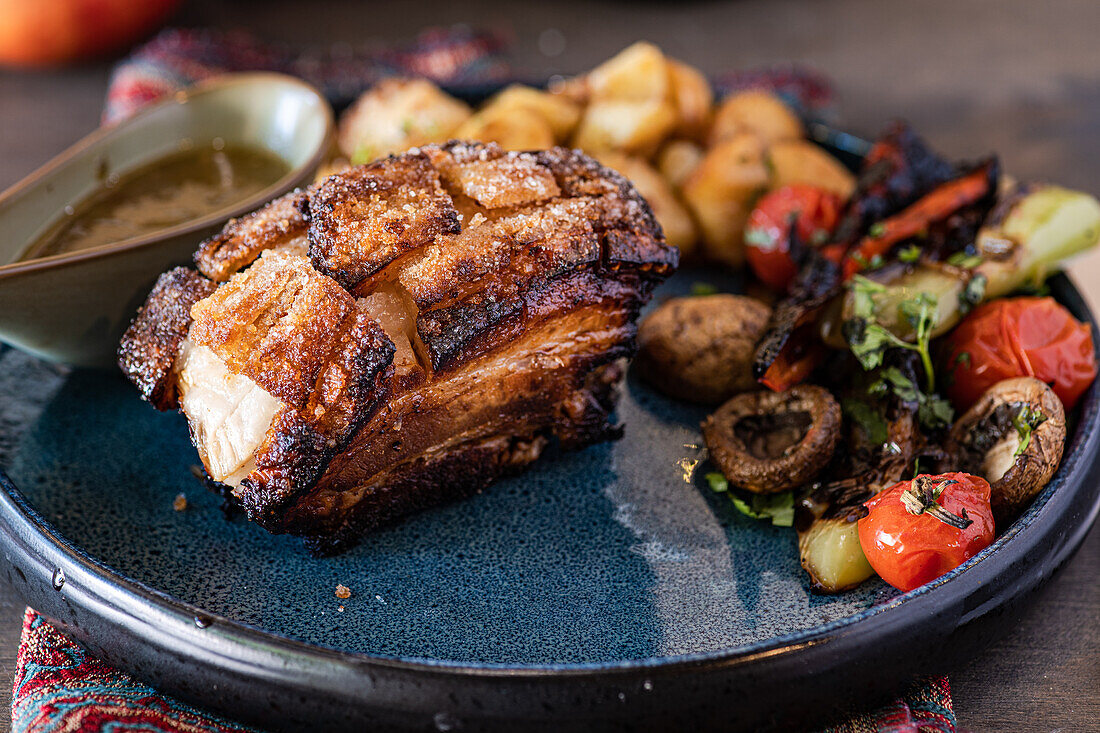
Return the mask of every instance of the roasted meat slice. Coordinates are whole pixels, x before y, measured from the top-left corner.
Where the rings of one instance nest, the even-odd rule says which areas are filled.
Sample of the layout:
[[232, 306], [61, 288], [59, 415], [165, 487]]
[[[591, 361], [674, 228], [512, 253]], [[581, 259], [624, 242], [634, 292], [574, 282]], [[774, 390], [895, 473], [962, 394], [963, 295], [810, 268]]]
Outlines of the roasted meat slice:
[[634, 354], [635, 319], [655, 286], [677, 266], [677, 251], [667, 245], [647, 205], [626, 180], [574, 150], [506, 153], [494, 145], [456, 143], [422, 148], [346, 171], [231, 223], [195, 254], [199, 272], [180, 268], [163, 276], [122, 341], [119, 364], [158, 409], [182, 409], [207, 472], [258, 522], [272, 531], [304, 535], [317, 550], [337, 550], [369, 529], [438, 502], [463, 496], [537, 459], [550, 439], [575, 449], [618, 434], [609, 419], [624, 360]]

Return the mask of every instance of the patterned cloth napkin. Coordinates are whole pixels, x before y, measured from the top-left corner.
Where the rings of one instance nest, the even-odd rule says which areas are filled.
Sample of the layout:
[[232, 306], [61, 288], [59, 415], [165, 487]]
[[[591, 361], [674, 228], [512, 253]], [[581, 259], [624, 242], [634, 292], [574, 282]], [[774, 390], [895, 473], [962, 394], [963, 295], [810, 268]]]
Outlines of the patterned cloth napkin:
[[[397, 74], [425, 76], [453, 87], [481, 87], [523, 77], [505, 61], [508, 34], [460, 27], [426, 30], [409, 44], [361, 50], [347, 46], [305, 51], [261, 42], [248, 34], [188, 29], [166, 29], [117, 66], [112, 75], [102, 121], [106, 124], [122, 120], [149, 102], [200, 80], [229, 71], [270, 70], [299, 76], [319, 88], [334, 105], [344, 105], [381, 78]], [[91, 656], [28, 607], [25, 616], [12, 697], [12, 732], [35, 733], [140, 731], [144, 733], [225, 733], [255, 730], [214, 716], [165, 696]], [[828, 731], [838, 733], [953, 733], [957, 728], [947, 679], [918, 679], [902, 696], [878, 710], [858, 714]], [[813, 72], [795, 67], [773, 67], [721, 75], [714, 80], [719, 93], [748, 88], [766, 88], [781, 95], [808, 119], [830, 119], [834, 102], [828, 81]]]

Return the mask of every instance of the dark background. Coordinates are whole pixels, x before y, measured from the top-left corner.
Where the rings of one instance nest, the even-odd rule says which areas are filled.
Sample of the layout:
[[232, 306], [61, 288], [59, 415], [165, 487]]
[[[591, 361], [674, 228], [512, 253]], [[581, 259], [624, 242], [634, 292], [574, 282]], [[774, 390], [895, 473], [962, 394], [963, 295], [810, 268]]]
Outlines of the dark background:
[[[425, 26], [460, 23], [511, 30], [515, 38], [512, 57], [517, 67], [533, 77], [582, 72], [639, 38], [654, 41], [668, 53], [711, 73], [791, 61], [814, 67], [834, 80], [842, 126], [862, 135], [874, 135], [891, 117], [907, 117], [942, 153], [971, 159], [996, 150], [1010, 173], [1021, 179], [1049, 179], [1100, 194], [1100, 4], [1091, 0], [1028, 1], [1024, 0], [928, 0], [900, 4], [870, 0], [762, 0], [750, 2], [656, 3], [491, 0], [486, 2], [231, 2], [192, 0], [174, 15], [174, 24], [247, 29], [264, 38], [300, 45], [361, 44], [408, 38]], [[1020, 625], [950, 678], [961, 726], [975, 731], [1100, 731], [1100, 532], [1095, 528], [1076, 557], [1049, 583]], [[0, 190], [20, 179], [98, 125], [110, 66], [107, 62], [51, 72], [0, 71]], [[0, 591], [0, 704], [7, 706], [18, 640], [22, 603]], [[1094, 253], [1069, 268], [1095, 308], [1100, 304], [1100, 254]], [[11, 723], [0, 715], [0, 731]]]

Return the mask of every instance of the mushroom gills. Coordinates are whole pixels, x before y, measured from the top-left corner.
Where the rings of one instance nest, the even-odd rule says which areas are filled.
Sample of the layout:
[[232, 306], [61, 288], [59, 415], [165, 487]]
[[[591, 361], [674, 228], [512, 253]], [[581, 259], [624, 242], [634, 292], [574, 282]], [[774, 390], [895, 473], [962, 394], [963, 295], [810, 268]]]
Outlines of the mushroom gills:
[[803, 440], [813, 421], [809, 411], [792, 411], [748, 416], [741, 419], [734, 425], [734, 433], [742, 442], [750, 454], [761, 459], [776, 459], [781, 457]]

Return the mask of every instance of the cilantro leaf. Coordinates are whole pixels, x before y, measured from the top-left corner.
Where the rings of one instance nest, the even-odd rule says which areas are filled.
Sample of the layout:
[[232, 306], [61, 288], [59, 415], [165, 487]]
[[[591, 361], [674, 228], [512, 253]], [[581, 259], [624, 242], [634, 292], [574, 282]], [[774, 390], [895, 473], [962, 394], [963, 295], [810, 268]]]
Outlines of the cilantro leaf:
[[1013, 418], [1012, 422], [1017, 431], [1019, 438], [1019, 444], [1013, 455], [1014, 458], [1020, 456], [1029, 446], [1033, 431], [1047, 420], [1047, 416], [1040, 411], [1024, 404]]
[[910, 245], [898, 251], [897, 256], [900, 261], [908, 264], [915, 263], [920, 259], [921, 253], [921, 248], [916, 245]]
[[841, 402], [842, 411], [862, 429], [871, 444], [882, 444], [886, 442], [888, 435], [888, 428], [887, 423], [883, 415], [866, 402], [852, 398], [844, 398]]
[[705, 479], [714, 493], [725, 493], [739, 512], [754, 519], [770, 519], [773, 525], [787, 527], [793, 526], [794, 516], [794, 496], [792, 490], [775, 494], [757, 494], [732, 491], [728, 481], [721, 472], [709, 472], [705, 474]]
[[728, 481], [722, 473], [718, 472], [709, 472], [704, 476], [711, 490], [717, 493], [723, 493], [729, 491], [729, 485]]
[[794, 518], [794, 498], [793, 491], [786, 491], [774, 494], [749, 494], [747, 500], [734, 493], [729, 494], [735, 507], [743, 514], [754, 519], [769, 519], [774, 526], [788, 527], [793, 526]]
[[982, 257], [974, 254], [970, 254], [965, 251], [959, 251], [948, 257], [946, 261], [949, 265], [966, 269], [973, 269], [982, 263]]

